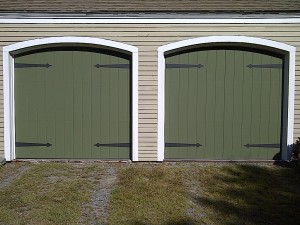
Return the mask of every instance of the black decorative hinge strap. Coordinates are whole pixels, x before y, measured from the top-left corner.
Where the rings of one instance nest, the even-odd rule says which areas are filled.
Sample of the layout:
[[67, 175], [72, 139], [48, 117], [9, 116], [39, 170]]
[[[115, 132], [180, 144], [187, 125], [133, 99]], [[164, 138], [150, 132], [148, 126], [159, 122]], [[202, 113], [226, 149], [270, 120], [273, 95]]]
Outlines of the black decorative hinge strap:
[[106, 143], [102, 144], [104, 143], [100, 144], [102, 143], [98, 143], [94, 145], [97, 147], [129, 147], [132, 145], [129, 143]]
[[47, 64], [49, 63], [43, 64], [38, 64], [22, 63], [15, 63], [15, 68], [48, 68], [52, 66], [53, 65]]
[[247, 147], [245, 148], [280, 148], [280, 144], [247, 144], [243, 146]]
[[53, 145], [49, 143], [37, 143], [21, 142], [16, 142], [16, 147], [40, 147], [38, 146], [45, 147], [49, 147]]
[[97, 68], [118, 68], [129, 69], [130, 67], [130, 65], [128, 64], [95, 64], [97, 65], [93, 65]]
[[165, 143], [165, 147], [198, 147], [202, 146], [201, 144], [197, 143], [193, 144], [187, 143]]
[[254, 68], [269, 68], [282, 69], [282, 64], [264, 64], [256, 65], [250, 64], [246, 66], [251, 69]]
[[173, 64], [167, 63], [166, 66], [167, 69], [180, 68], [201, 68], [205, 66], [201, 64]]

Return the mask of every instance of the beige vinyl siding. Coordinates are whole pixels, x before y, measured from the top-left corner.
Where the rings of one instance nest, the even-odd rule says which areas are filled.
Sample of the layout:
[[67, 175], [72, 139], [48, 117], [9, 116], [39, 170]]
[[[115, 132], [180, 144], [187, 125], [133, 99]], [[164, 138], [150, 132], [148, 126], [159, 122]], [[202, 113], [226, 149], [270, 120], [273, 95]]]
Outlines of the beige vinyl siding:
[[[157, 157], [157, 70], [157, 47], [170, 43], [191, 38], [215, 35], [239, 35], [264, 38], [288, 44], [297, 47], [296, 62], [295, 124], [294, 135], [295, 139], [300, 136], [300, 32], [300, 24], [213, 24], [119, 24], [0, 24], [0, 48], [17, 42], [47, 37], [62, 36], [79, 36], [96, 37], [121, 42], [135, 46], [139, 48], [139, 152], [139, 160], [144, 161], [156, 161]], [[3, 110], [2, 53], [0, 59], [0, 157], [3, 156]]]
[[35, 0], [30, 0], [24, 1], [20, 0], [10, 1], [0, 0], [0, 3], [3, 9], [7, 11], [15, 11], [24, 12], [28, 11], [35, 12], [84, 12], [93, 13], [105, 12], [110, 13], [123, 12], [127, 13], [142, 12], [142, 13], [149, 12], [184, 12], [182, 11], [191, 12], [230, 12], [259, 12], [263, 11], [268, 12], [279, 12], [294, 11], [300, 8], [300, 4], [298, 0], [285, 0], [284, 4], [279, 0], [270, 0], [266, 1], [228, 0], [227, 1], [221, 0], [196, 1], [194, 0], [167, 0], [163, 1], [159, 0], [152, 0], [150, 1], [146, 0], [142, 1], [138, 0], [133, 0], [129, 1], [125, 0], [103, 0], [99, 1], [91, 0], [84, 1], [77, 0], [73, 0], [71, 5], [66, 1], [55, 1], [56, 5], [53, 1]]

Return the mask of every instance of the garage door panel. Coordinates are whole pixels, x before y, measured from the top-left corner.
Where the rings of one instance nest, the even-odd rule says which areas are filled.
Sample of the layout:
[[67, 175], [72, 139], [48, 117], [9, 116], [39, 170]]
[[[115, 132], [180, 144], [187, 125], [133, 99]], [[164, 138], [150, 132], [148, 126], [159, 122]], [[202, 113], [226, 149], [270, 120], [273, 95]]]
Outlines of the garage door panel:
[[[99, 64], [108, 66], [112, 65], [112, 70], [107, 67], [101, 68], [100, 81], [101, 85], [100, 90], [100, 109], [102, 117], [101, 116], [99, 127], [99, 135], [94, 142], [102, 145], [94, 150], [101, 154], [101, 158], [124, 158], [126, 153], [128, 158], [130, 147], [119, 147], [115, 145], [122, 143], [127, 143], [128, 146], [130, 145], [130, 136], [129, 138], [130, 124], [129, 120], [130, 112], [129, 105], [123, 107], [120, 105], [129, 104], [130, 95], [129, 86], [129, 68], [119, 68], [115, 66], [123, 63], [129, 65], [129, 61], [127, 60], [122, 62], [116, 57], [111, 56], [107, 58], [100, 58]], [[119, 137], [122, 132], [123, 138]], [[121, 148], [126, 148], [123, 152]], [[127, 83], [128, 87], [124, 87]]]
[[[281, 89], [282, 71], [279, 65], [282, 63], [282, 59], [250, 51], [226, 49], [222, 50], [215, 50], [197, 51], [165, 58], [167, 64], [177, 60], [176, 64], [200, 65], [199, 58], [202, 58], [202, 68], [171, 68], [167, 65], [166, 70], [166, 131], [166, 144], [170, 140], [171, 132], [176, 133], [178, 128], [178, 142], [184, 143], [199, 142], [204, 146], [198, 147], [179, 147], [177, 153], [175, 147], [170, 154], [170, 147], [166, 147], [166, 158], [209, 159], [240, 159], [257, 160], [272, 159], [275, 154], [279, 152], [281, 121], [278, 117], [281, 113]], [[176, 116], [178, 106], [178, 123], [171, 118]], [[175, 74], [179, 74], [179, 79], [175, 79]], [[187, 120], [182, 116], [187, 114]], [[180, 109], [183, 105], [187, 109]], [[177, 90], [178, 100], [175, 96]], [[201, 76], [205, 70], [205, 76]]]
[[[56, 101], [57, 95], [56, 91], [57, 75], [57, 69], [55, 56], [52, 52], [48, 52], [43, 54], [40, 54], [39, 58], [44, 58], [44, 63], [46, 62], [52, 66], [46, 69], [45, 68], [45, 72], [44, 95], [45, 111], [44, 111], [46, 122], [45, 132], [46, 134], [44, 141], [53, 145], [45, 149], [46, 152], [42, 153], [36, 157], [54, 158], [56, 155], [56, 125], [55, 121], [56, 115], [56, 108], [57, 110]], [[27, 86], [28, 87], [30, 86], [30, 82]], [[28, 155], [34, 155], [33, 153]], [[18, 88], [16, 86], [15, 90]], [[17, 128], [20, 129], [21, 127]]]
[[[103, 70], [96, 68], [94, 65], [98, 64], [101, 60], [102, 56], [97, 54], [92, 54], [91, 64], [92, 70], [90, 83], [86, 83], [86, 99], [90, 99], [89, 101], [91, 102], [90, 109], [91, 125], [91, 131], [87, 130], [91, 137], [91, 141], [90, 146], [92, 146], [92, 158], [101, 158], [101, 150], [94, 145], [100, 141], [101, 133], [101, 127], [104, 127], [104, 124], [101, 123], [101, 120], [107, 121], [107, 112], [105, 115], [101, 110], [102, 94], [107, 94], [104, 92], [107, 85], [107, 81], [105, 85], [104, 84], [105, 80], [103, 79], [104, 73], [103, 75]], [[96, 116], [101, 113], [102, 117]], [[86, 112], [89, 114], [89, 111]]]
[[[179, 137], [178, 142], [181, 143], [188, 143], [188, 89], [189, 91], [188, 82], [189, 77], [187, 73], [186, 75], [188, 69], [179, 69], [179, 85], [178, 108], [178, 124], [180, 128], [178, 133]], [[179, 150], [179, 156], [183, 158], [187, 158], [187, 149], [186, 147], [182, 147], [180, 152]], [[186, 54], [181, 56], [181, 60], [186, 64], [188, 59]]]
[[[251, 153], [251, 149], [247, 149], [244, 145], [248, 143], [251, 143], [251, 121], [252, 115], [251, 111], [252, 101], [253, 79], [253, 71], [248, 68], [249, 62], [253, 62], [252, 61], [253, 58], [251, 53], [249, 52], [243, 52], [244, 57], [243, 64], [242, 69], [243, 67], [243, 75], [244, 73], [242, 88], [243, 86], [242, 99], [242, 133], [241, 131], [242, 139], [241, 137], [242, 144], [241, 149], [242, 149], [240, 157], [243, 157], [247, 159], [250, 158]], [[239, 158], [239, 149], [237, 148], [235, 153], [237, 158], [238, 156]]]
[[[197, 94], [198, 86], [198, 68], [192, 68], [187, 69], [188, 71], [188, 88], [187, 111], [187, 117], [188, 121], [187, 128], [188, 128], [187, 135], [187, 143], [194, 144], [192, 143], [197, 143], [197, 100], [198, 92]], [[198, 63], [198, 57], [197, 52], [188, 55], [188, 64], [193, 65], [199, 64]], [[197, 151], [196, 151], [189, 148], [187, 150], [187, 158], [192, 158], [197, 157]]]
[[[179, 105], [177, 103], [179, 96], [179, 85], [180, 71], [178, 70], [170, 71], [172, 70], [167, 70], [166, 73], [166, 99], [168, 99], [166, 106], [166, 132], [166, 143], [170, 142], [177, 143], [179, 142], [179, 131], [178, 127], [179, 113], [178, 109]], [[173, 154], [178, 156], [180, 149], [175, 147], [171, 149], [170, 148], [166, 148], [166, 153], [167, 157], [172, 157]], [[166, 63], [174, 64], [178, 64], [180, 61], [178, 57], [173, 57], [169, 59], [166, 59]]]
[[203, 151], [204, 147], [205, 145], [206, 147], [206, 134], [205, 130], [206, 124], [206, 115], [207, 93], [207, 52], [197, 52], [197, 63], [205, 66], [200, 69], [196, 70], [199, 74], [197, 77], [197, 98], [195, 99], [197, 108], [196, 109], [196, 123], [195, 121], [196, 129], [196, 143], [200, 143], [204, 146], [198, 147], [195, 152], [195, 156], [190, 158], [205, 158], [205, 151]]
[[[175, 74], [170, 73], [170, 79], [175, 78], [175, 79], [171, 87], [170, 85], [171, 92], [170, 97], [175, 99], [175, 101], [171, 102], [170, 108], [175, 110], [174, 116], [171, 119], [170, 132], [170, 143], [174, 143], [175, 147], [172, 147], [168, 149], [171, 156], [175, 154], [181, 157], [185, 157], [187, 151], [181, 151], [186, 147], [176, 147], [177, 143], [186, 143], [186, 135], [181, 136], [183, 132], [187, 132], [186, 126], [180, 127], [184, 119], [187, 123], [185, 112], [187, 107], [185, 103], [187, 94], [184, 96], [185, 87], [187, 86], [187, 77], [181, 76], [184, 75], [182, 70], [179, 66]], [[179, 65], [180, 63], [185, 64], [187, 59], [186, 54], [175, 57], [173, 61], [169, 63], [176, 65]], [[173, 70], [175, 69], [170, 69]]]
[[[196, 67], [192, 67], [187, 69], [188, 77], [187, 75], [188, 83], [188, 94], [186, 102], [187, 102], [187, 139], [186, 143], [189, 144], [193, 144], [197, 143], [197, 128], [196, 124], [197, 104], [197, 94], [198, 96], [197, 89], [198, 91], [197, 85], [197, 81], [198, 73], [197, 75], [198, 68]], [[188, 59], [187, 63], [190, 65], [197, 65], [198, 63], [198, 58], [197, 53], [193, 53], [188, 55]], [[195, 147], [187, 147], [187, 158], [197, 157], [197, 151], [195, 151]]]
[[[82, 158], [121, 159], [128, 159], [130, 155], [130, 105], [130, 73], [129, 68], [118, 69], [106, 67], [96, 69], [95, 64], [118, 64], [122, 61], [117, 57], [97, 52], [90, 52], [62, 50], [37, 53], [16, 58], [16, 61], [32, 62], [39, 59], [38, 63], [48, 62], [52, 65], [47, 68], [40, 68], [36, 67], [23, 70], [20, 74], [16, 73], [15, 83], [16, 109], [16, 136], [18, 141], [23, 135], [25, 140], [34, 142], [51, 141], [52, 147], [32, 147], [23, 152], [17, 146], [17, 158]], [[125, 139], [122, 141], [129, 144], [125, 151], [120, 151], [119, 147], [104, 146], [96, 147], [96, 143], [120, 143], [120, 131]], [[129, 64], [129, 59], [121, 59]], [[122, 99], [122, 108], [118, 105]], [[39, 76], [43, 70], [43, 77]], [[26, 82], [26, 85], [19, 85], [22, 83]], [[122, 113], [118, 112], [123, 108]], [[24, 75], [28, 79], [23, 79]]]
[[[62, 123], [64, 123], [63, 137], [62, 138], [64, 142], [64, 158], [73, 158], [74, 152], [74, 122], [73, 124], [74, 119], [74, 115], [73, 110], [74, 106], [74, 102], [73, 91], [74, 93], [73, 69], [69, 69], [73, 67], [73, 60], [72, 53], [63, 52], [62, 59], [64, 63], [63, 64], [63, 69], [64, 67], [63, 73], [60, 73], [60, 74], [62, 81], [62, 93], [60, 97], [62, 102], [63, 107], [63, 111], [64, 111], [62, 119]], [[56, 101], [61, 101], [57, 99]]]
[[[258, 69], [254, 68], [253, 70], [252, 68], [252, 89], [250, 94], [251, 98], [251, 117], [249, 118], [251, 123], [250, 130], [250, 144], [260, 143], [260, 124], [261, 120], [260, 115], [261, 117], [261, 89], [262, 73], [261, 69], [257, 68]], [[261, 63], [261, 55], [259, 54], [255, 54], [255, 52], [252, 56], [252, 61], [249, 62], [249, 64], [260, 65]], [[250, 148], [250, 159], [258, 159], [259, 157], [259, 148]]]
[[235, 68], [235, 52], [233, 51], [226, 51], [225, 54], [225, 64], [224, 85], [224, 119], [223, 117], [224, 125], [224, 138], [223, 157], [221, 158], [228, 158], [232, 157], [232, 152], [235, 147], [234, 145], [233, 147], [233, 129], [234, 107], [234, 94], [235, 88], [234, 90]]
[[[264, 68], [266, 69], [260, 69], [261, 71], [261, 86], [260, 107], [260, 123], [259, 134], [260, 136], [259, 143], [270, 143], [269, 137], [269, 133], [273, 132], [269, 129], [270, 119], [270, 86], [272, 73], [275, 69]], [[259, 158], [263, 159], [264, 158], [268, 158], [269, 152], [273, 150], [271, 149], [265, 149], [261, 148], [260, 150], [259, 148]], [[261, 57], [261, 65], [271, 64], [271, 57], [263, 55]], [[274, 152], [273, 156], [274, 156], [276, 152]]]
[[208, 158], [213, 158], [214, 156], [215, 142], [215, 131], [214, 133], [215, 126], [216, 94], [216, 68], [215, 63], [217, 59], [217, 52], [215, 51], [208, 51], [207, 54], [207, 67], [206, 65], [207, 71], [206, 69], [207, 75], [207, 103], [205, 107], [206, 109], [206, 126], [204, 130], [202, 131], [206, 133], [206, 139], [205, 148], [210, 150], [205, 151], [205, 157]]
[[93, 69], [92, 65], [93, 59], [93, 55], [89, 56], [91, 57], [85, 57], [91, 60], [88, 64], [91, 68], [92, 69], [88, 73], [84, 73], [82, 83], [82, 99], [84, 99], [82, 103], [82, 121], [83, 119], [82, 126], [82, 146], [91, 146], [93, 146], [89, 148], [87, 147], [84, 149], [85, 154], [87, 158], [95, 158], [98, 156], [94, 153], [93, 149], [95, 148], [94, 145], [92, 133], [92, 126], [93, 122], [92, 117], [92, 79]]
[[83, 144], [83, 135], [84, 137], [83, 130], [83, 101], [86, 99], [83, 99], [83, 80], [84, 76], [88, 76], [91, 70], [89, 53], [81, 52], [78, 54], [72, 54], [72, 65], [74, 69], [73, 76], [73, 119], [74, 123], [73, 132], [73, 141], [74, 157], [79, 158], [83, 157], [83, 155], [90, 156], [90, 151], [91, 147], [87, 148]]
[[[234, 71], [233, 90], [234, 88], [233, 95], [233, 110], [232, 137], [232, 143], [231, 156], [234, 160], [237, 157], [235, 156], [241, 154], [241, 157], [245, 157], [245, 151], [241, 150], [243, 146], [242, 139], [242, 133], [243, 109], [243, 87], [244, 71], [244, 67], [239, 66], [244, 64], [244, 56], [243, 52], [237, 51], [235, 52], [234, 53]], [[236, 138], [236, 137], [240, 137], [241, 138]]]
[[[271, 131], [279, 130], [281, 125], [281, 115], [280, 111], [281, 107], [281, 102], [275, 100], [281, 97], [282, 93], [282, 79], [283, 73], [282, 75], [282, 70], [279, 69], [277, 70], [274, 69], [272, 72], [272, 78], [270, 84], [270, 121], [277, 121], [279, 122], [275, 123], [270, 122], [269, 127]], [[279, 143], [280, 137], [280, 133], [278, 132], [270, 132], [269, 135], [269, 139], [270, 143]], [[282, 60], [273, 57], [271, 62], [275, 64], [279, 64], [282, 63]], [[270, 153], [269, 153], [268, 157], [272, 157], [273, 152], [272, 152]]]
[[214, 121], [215, 119], [214, 130], [214, 136], [213, 136], [215, 144], [214, 147], [214, 157], [218, 157], [222, 156], [223, 152], [224, 140], [224, 112], [225, 104], [224, 99], [225, 85], [224, 81], [225, 81], [226, 63], [225, 59], [226, 55], [226, 51], [218, 51], [216, 52], [217, 56], [216, 60], [214, 63], [216, 67], [215, 75], [216, 77], [216, 90], [215, 88], [216, 93], [215, 112], [214, 111], [215, 116]]
[[[109, 96], [110, 92], [110, 79], [109, 68], [103, 68], [99, 69], [101, 71], [99, 75], [100, 77], [100, 97], [98, 100], [96, 96], [93, 97], [96, 97], [94, 101], [99, 105], [100, 112], [102, 116], [100, 118], [100, 122], [97, 126], [95, 130], [99, 130], [99, 134], [96, 138], [94, 142], [97, 143], [110, 143], [110, 134], [109, 130], [110, 126], [110, 100]], [[96, 150], [100, 156], [101, 157], [105, 158], [109, 158], [110, 156], [109, 151], [109, 147], [100, 147], [96, 149]], [[100, 63], [105, 64], [109, 64], [109, 58], [100, 56], [99, 61], [100, 59]], [[93, 117], [98, 117], [97, 113], [99, 113], [97, 111], [93, 113]]]
[[[17, 153], [17, 156], [22, 156], [28, 151], [30, 143], [45, 143], [45, 121], [42, 120], [43, 115], [40, 114], [45, 106], [42, 98], [45, 97], [41, 91], [44, 84], [43, 80], [45, 76], [45, 68], [33, 67], [32, 68], [33, 64], [39, 64], [43, 62], [36, 55], [31, 62], [30, 57], [24, 57], [24, 59], [15, 61], [16, 64], [22, 64], [21, 68], [17, 67], [15, 73], [16, 81], [18, 90], [15, 94], [15, 101], [20, 104], [16, 105], [16, 110], [20, 110], [20, 114], [17, 114], [15, 118], [17, 124], [24, 124], [21, 129], [16, 130], [16, 136], [18, 137], [18, 141], [17, 145], [20, 146], [21, 151]], [[47, 153], [45, 147], [36, 146], [32, 151], [36, 154]], [[28, 88], [27, 83], [31, 82], [34, 88]], [[25, 73], [20, 74], [22, 70]]]
[[[108, 131], [109, 133], [109, 138], [108, 143], [119, 143], [119, 90], [118, 86], [119, 76], [119, 72], [120, 72], [122, 76], [122, 71], [118, 71], [121, 69], [115, 68], [109, 70], [109, 86], [110, 90], [109, 91], [109, 114], [110, 112], [109, 122], [110, 126]], [[110, 147], [110, 157], [113, 158], [117, 158], [120, 149], [117, 147]], [[119, 62], [117, 58], [113, 56], [111, 56], [108, 63], [111, 64], [119, 64]]]

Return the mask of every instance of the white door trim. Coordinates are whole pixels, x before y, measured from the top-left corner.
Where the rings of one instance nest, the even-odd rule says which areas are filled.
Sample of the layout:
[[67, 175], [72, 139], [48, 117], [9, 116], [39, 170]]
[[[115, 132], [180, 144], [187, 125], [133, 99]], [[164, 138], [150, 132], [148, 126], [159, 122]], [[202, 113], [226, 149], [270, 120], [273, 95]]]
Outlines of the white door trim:
[[118, 49], [130, 53], [132, 57], [132, 128], [132, 161], [138, 161], [138, 48], [133, 46], [122, 43], [104, 39], [84, 37], [51, 37], [49, 38], [37, 39], [21, 42], [3, 47], [3, 64], [4, 98], [4, 155], [7, 161], [15, 160], [15, 123], [14, 100], [14, 64], [13, 51], [22, 50], [26, 51], [26, 48], [31, 48], [35, 46], [40, 47], [51, 46], [51, 44], [87, 44], [99, 47]]
[[158, 161], [164, 161], [164, 147], [165, 139], [164, 141], [165, 101], [165, 54], [176, 50], [197, 47], [213, 45], [219, 43], [228, 45], [229, 44], [235, 46], [250, 46], [256, 48], [266, 48], [274, 52], [277, 52], [284, 55], [284, 64], [287, 65], [284, 71], [284, 75], [288, 76], [288, 88], [289, 86], [288, 95], [287, 130], [287, 145], [282, 150], [282, 160], [288, 160], [288, 153], [287, 149], [293, 144], [294, 113], [294, 99], [295, 77], [295, 56], [296, 48], [290, 45], [266, 39], [243, 36], [211, 36], [205, 37], [196, 38], [180, 41], [162, 46], [158, 48], [158, 131], [157, 144], [158, 148], [157, 157]]

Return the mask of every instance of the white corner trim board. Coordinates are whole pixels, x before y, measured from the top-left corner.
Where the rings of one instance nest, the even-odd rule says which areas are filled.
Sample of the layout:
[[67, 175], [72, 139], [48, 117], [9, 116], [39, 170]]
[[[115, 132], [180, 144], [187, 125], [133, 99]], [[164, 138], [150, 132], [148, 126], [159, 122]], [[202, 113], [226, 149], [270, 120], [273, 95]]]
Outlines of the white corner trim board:
[[113, 48], [129, 52], [132, 57], [132, 161], [138, 161], [138, 47], [133, 46], [122, 43], [104, 39], [84, 37], [53, 37], [49, 38], [37, 39], [21, 42], [3, 47], [3, 64], [4, 98], [4, 156], [8, 162], [15, 159], [15, 129], [14, 96], [14, 59], [12, 55], [14, 51], [36, 46], [44, 46], [54, 44], [88, 44]]
[[158, 130], [157, 147], [158, 145], [157, 161], [164, 161], [164, 141], [165, 99], [165, 54], [171, 51], [182, 50], [194, 46], [201, 47], [201, 45], [213, 45], [217, 43], [232, 44], [232, 46], [252, 46], [255, 48], [262, 48], [266, 47], [274, 51], [279, 51], [284, 57], [284, 64], [288, 65], [285, 69], [284, 75], [288, 77], [288, 92], [287, 127], [287, 141], [286, 139], [287, 146], [282, 146], [282, 160], [288, 160], [287, 149], [293, 142], [294, 114], [294, 103], [295, 69], [295, 56], [296, 48], [290, 45], [266, 39], [243, 36], [210, 36], [208, 37], [203, 37], [190, 39], [168, 44], [158, 48], [158, 118]]

